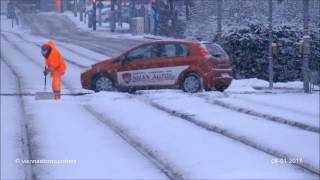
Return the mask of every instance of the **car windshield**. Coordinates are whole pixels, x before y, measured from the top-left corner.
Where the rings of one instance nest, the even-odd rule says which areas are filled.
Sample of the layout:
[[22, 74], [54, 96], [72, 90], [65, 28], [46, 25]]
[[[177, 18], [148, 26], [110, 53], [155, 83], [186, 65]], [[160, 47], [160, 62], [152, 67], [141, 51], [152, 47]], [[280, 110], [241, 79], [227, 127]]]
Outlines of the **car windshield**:
[[213, 43], [203, 43], [204, 47], [205, 46], [211, 56], [212, 55], [214, 57], [226, 57], [227, 55], [226, 53], [220, 45]]

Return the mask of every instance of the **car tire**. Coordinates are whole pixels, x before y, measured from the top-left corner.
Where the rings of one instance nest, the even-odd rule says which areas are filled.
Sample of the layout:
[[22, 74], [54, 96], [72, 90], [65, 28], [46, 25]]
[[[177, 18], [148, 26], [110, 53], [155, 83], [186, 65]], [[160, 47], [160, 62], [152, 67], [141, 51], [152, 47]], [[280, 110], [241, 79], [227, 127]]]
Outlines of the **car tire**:
[[203, 89], [201, 77], [198, 75], [194, 73], [190, 73], [185, 76], [181, 83], [181, 87], [184, 92], [193, 93], [195, 93], [201, 91]]
[[226, 89], [228, 88], [225, 86], [215, 86], [214, 88], [215, 90], [220, 92], [224, 92], [225, 88]]
[[114, 84], [112, 80], [109, 76], [103, 75], [97, 75], [99, 76], [95, 77], [93, 83], [94, 81], [93, 87], [94, 85], [94, 90], [95, 92], [106, 91], [114, 91]]
[[130, 94], [135, 94], [137, 90], [135, 89], [130, 88], [126, 90], [128, 91], [127, 92]]

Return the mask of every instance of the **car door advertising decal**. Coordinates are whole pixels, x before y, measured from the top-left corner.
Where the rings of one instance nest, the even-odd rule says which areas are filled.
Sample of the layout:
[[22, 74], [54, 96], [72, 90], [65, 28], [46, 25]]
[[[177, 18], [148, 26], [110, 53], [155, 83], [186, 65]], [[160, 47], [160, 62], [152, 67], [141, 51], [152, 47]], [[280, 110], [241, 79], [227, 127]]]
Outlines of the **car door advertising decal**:
[[118, 72], [117, 74], [117, 78], [120, 85], [127, 86], [135, 86], [156, 85], [171, 85], [175, 84], [181, 72], [182, 72], [188, 68], [188, 66], [177, 66], [173, 67], [156, 68], [148, 69], [137, 70]]

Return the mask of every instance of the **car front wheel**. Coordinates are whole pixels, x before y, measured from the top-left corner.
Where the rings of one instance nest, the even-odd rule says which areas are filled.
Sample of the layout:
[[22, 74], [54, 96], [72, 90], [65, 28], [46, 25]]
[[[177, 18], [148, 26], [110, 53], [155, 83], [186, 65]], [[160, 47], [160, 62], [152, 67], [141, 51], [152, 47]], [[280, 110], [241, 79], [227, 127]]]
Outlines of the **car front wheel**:
[[103, 91], [110, 91], [114, 90], [114, 86], [112, 80], [107, 76], [103, 75], [99, 75], [99, 76], [95, 78], [94, 85], [94, 89], [96, 92]]
[[195, 74], [191, 73], [193, 74], [188, 74], [184, 79], [182, 82], [182, 87], [183, 91], [191, 93], [195, 93], [200, 91], [202, 90], [202, 86], [201, 79], [197, 74]]

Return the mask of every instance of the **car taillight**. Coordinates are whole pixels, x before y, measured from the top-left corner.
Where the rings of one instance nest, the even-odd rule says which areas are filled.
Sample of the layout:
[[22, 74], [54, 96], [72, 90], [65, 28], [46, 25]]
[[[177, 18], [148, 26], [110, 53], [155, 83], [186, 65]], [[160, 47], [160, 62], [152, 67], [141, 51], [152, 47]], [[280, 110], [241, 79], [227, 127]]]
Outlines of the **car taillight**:
[[205, 48], [201, 47], [199, 53], [201, 57], [207, 57], [209, 54], [207, 50]]

